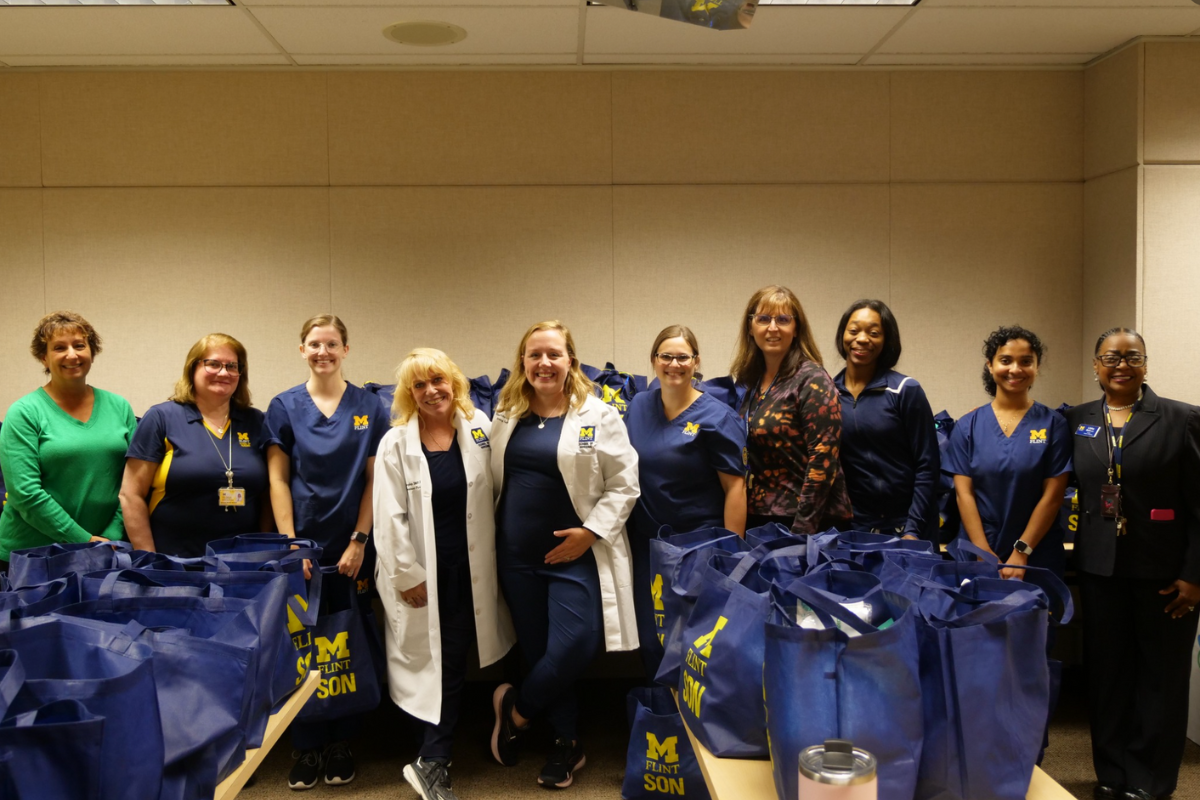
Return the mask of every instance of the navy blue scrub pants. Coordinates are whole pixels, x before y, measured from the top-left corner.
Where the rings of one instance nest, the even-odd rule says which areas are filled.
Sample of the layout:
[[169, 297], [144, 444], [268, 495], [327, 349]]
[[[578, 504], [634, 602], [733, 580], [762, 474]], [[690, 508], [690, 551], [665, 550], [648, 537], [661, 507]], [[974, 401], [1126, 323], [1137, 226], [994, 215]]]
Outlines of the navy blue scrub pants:
[[438, 564], [438, 613], [441, 647], [441, 674], [442, 690], [440, 719], [438, 723], [425, 723], [423, 742], [418, 754], [421, 758], [448, 763], [451, 759], [453, 736], [460, 712], [462, 695], [471, 647], [476, 637], [474, 610], [469, 563], [464, 560], [461, 564], [451, 566], [445, 570]]
[[633, 589], [636, 625], [639, 639], [639, 651], [648, 685], [652, 685], [664, 654], [655, 615], [662, 613], [661, 601], [656, 605], [653, 587], [655, 583], [655, 577], [651, 572], [649, 538], [630, 532], [629, 541], [631, 552]]
[[589, 549], [580, 559], [565, 564], [551, 565], [514, 563], [498, 552], [500, 584], [511, 612], [522, 655], [528, 671], [518, 691], [515, 706], [519, 714], [528, 719], [545, 716], [557, 738], [577, 740], [578, 703], [573, 685], [601, 649], [603, 638], [603, 624], [599, 580], [594, 556]]

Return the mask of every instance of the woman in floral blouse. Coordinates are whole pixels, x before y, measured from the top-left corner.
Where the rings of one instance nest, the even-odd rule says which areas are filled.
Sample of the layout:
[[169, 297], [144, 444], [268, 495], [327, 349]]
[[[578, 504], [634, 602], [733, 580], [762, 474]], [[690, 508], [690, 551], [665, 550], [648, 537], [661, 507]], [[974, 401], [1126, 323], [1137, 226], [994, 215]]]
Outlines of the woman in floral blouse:
[[841, 430], [840, 405], [836, 387], [825, 369], [801, 304], [793, 292], [785, 287], [774, 285], [756, 291], [747, 305], [730, 373], [748, 390], [740, 411], [747, 422], [748, 504], [747, 529], [777, 521], [798, 534], [813, 534], [835, 527], [848, 527], [853, 516], [839, 457]]

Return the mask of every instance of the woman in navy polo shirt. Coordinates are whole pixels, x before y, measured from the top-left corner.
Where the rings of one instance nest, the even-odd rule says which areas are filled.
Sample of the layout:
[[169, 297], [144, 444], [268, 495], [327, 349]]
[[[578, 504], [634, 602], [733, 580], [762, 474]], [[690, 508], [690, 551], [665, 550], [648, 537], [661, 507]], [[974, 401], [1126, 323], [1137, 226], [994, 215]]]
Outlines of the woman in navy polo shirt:
[[139, 549], [186, 557], [203, 556], [209, 541], [273, 528], [264, 452], [263, 412], [251, 407], [246, 349], [237, 339], [222, 333], [212, 333], [198, 340], [188, 352], [182, 374], [169, 401], [151, 407], [137, 426], [128, 450], [120, 493], [120, 503], [130, 541]]
[[[357, 579], [362, 610], [370, 608], [366, 590], [373, 571], [373, 547], [368, 546], [372, 525], [372, 487], [376, 449], [389, 427], [389, 411], [377, 396], [347, 382], [342, 373], [342, 362], [349, 352], [347, 328], [337, 316], [326, 314], [311, 318], [302, 325], [299, 350], [310, 371], [309, 380], [274, 397], [267, 410], [267, 456], [272, 504], [279, 531], [288, 536], [315, 540], [323, 549], [322, 564], [336, 566], [341, 574]], [[288, 778], [291, 789], [311, 789], [323, 775], [328, 785], [346, 784], [355, 778], [355, 767], [348, 740], [358, 731], [358, 715], [326, 722], [292, 724], [292, 736], [298, 759]]]
[[889, 306], [878, 300], [860, 300], [851, 305], [840, 321], [835, 346], [847, 365], [834, 379], [841, 402], [842, 431], [840, 461], [845, 474], [856, 529], [935, 541], [938, 528], [938, 513], [934, 499], [940, 474], [940, 456], [931, 408], [922, 387], [916, 380], [893, 370], [901, 355], [900, 331]]
[[746, 502], [743, 453], [746, 439], [744, 423], [730, 406], [698, 390], [693, 383], [700, 360], [695, 334], [686, 326], [672, 325], [659, 332], [649, 355], [660, 387], [635, 395], [625, 419], [631, 443], [637, 453], [641, 493], [628, 524], [633, 567], [634, 597], [642, 662], [650, 679], [656, 674], [662, 655], [655, 623], [649, 559], [649, 543], [664, 523], [680, 533], [708, 527], [722, 527], [744, 535], [746, 519]]

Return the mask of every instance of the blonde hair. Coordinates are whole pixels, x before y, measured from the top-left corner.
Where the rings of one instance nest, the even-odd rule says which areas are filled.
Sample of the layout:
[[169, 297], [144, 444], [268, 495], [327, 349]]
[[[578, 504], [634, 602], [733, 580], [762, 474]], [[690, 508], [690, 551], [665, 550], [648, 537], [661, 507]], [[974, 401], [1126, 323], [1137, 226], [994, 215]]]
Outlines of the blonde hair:
[[804, 361], [812, 361], [823, 367], [822, 358], [803, 309], [796, 295], [786, 287], [778, 285], [769, 285], [755, 292], [750, 299], [742, 316], [739, 335], [730, 369], [731, 374], [738, 384], [753, 386], [761, 380], [766, 370], [765, 358], [754, 340], [751, 319], [762, 308], [763, 312], [788, 313], [794, 317], [795, 333], [789, 352], [785, 355], [778, 372], [779, 378], [787, 378], [794, 374]]
[[509, 379], [503, 388], [495, 409], [496, 413], [505, 412], [512, 418], [523, 418], [529, 414], [530, 401], [534, 393], [525, 375], [524, 358], [527, 340], [535, 333], [543, 331], [557, 331], [563, 336], [570, 361], [570, 365], [562, 390], [573, 408], [579, 409], [589, 395], [593, 393], [594, 385], [581, 370], [572, 335], [567, 327], [559, 320], [549, 320], [533, 324], [523, 336], [517, 350], [514, 366]]
[[190, 349], [186, 358], [181, 379], [176, 383], [174, 391], [168, 400], [182, 404], [195, 404], [195, 392], [194, 375], [196, 367], [210, 349], [225, 346], [231, 348], [236, 354], [239, 366], [239, 378], [238, 385], [231, 398], [231, 405], [242, 410], [251, 406], [251, 395], [248, 385], [248, 360], [245, 347], [233, 337], [222, 333], [213, 333], [200, 338]]
[[418, 380], [428, 380], [435, 375], [442, 375], [451, 382], [454, 404], [468, 420], [475, 411], [469, 395], [469, 382], [458, 366], [441, 350], [430, 348], [416, 348], [405, 357], [395, 371], [396, 386], [391, 410], [393, 426], [406, 425], [417, 410], [416, 402], [412, 392], [413, 386]]

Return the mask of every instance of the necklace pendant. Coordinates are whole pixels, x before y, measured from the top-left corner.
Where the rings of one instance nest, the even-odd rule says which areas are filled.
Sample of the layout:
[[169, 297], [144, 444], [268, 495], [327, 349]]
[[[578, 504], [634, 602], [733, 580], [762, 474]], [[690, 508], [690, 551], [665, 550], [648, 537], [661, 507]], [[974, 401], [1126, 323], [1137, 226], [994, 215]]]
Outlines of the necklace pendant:
[[543, 420], [539, 422], [538, 429], [544, 429], [545, 427], [545, 421]]

